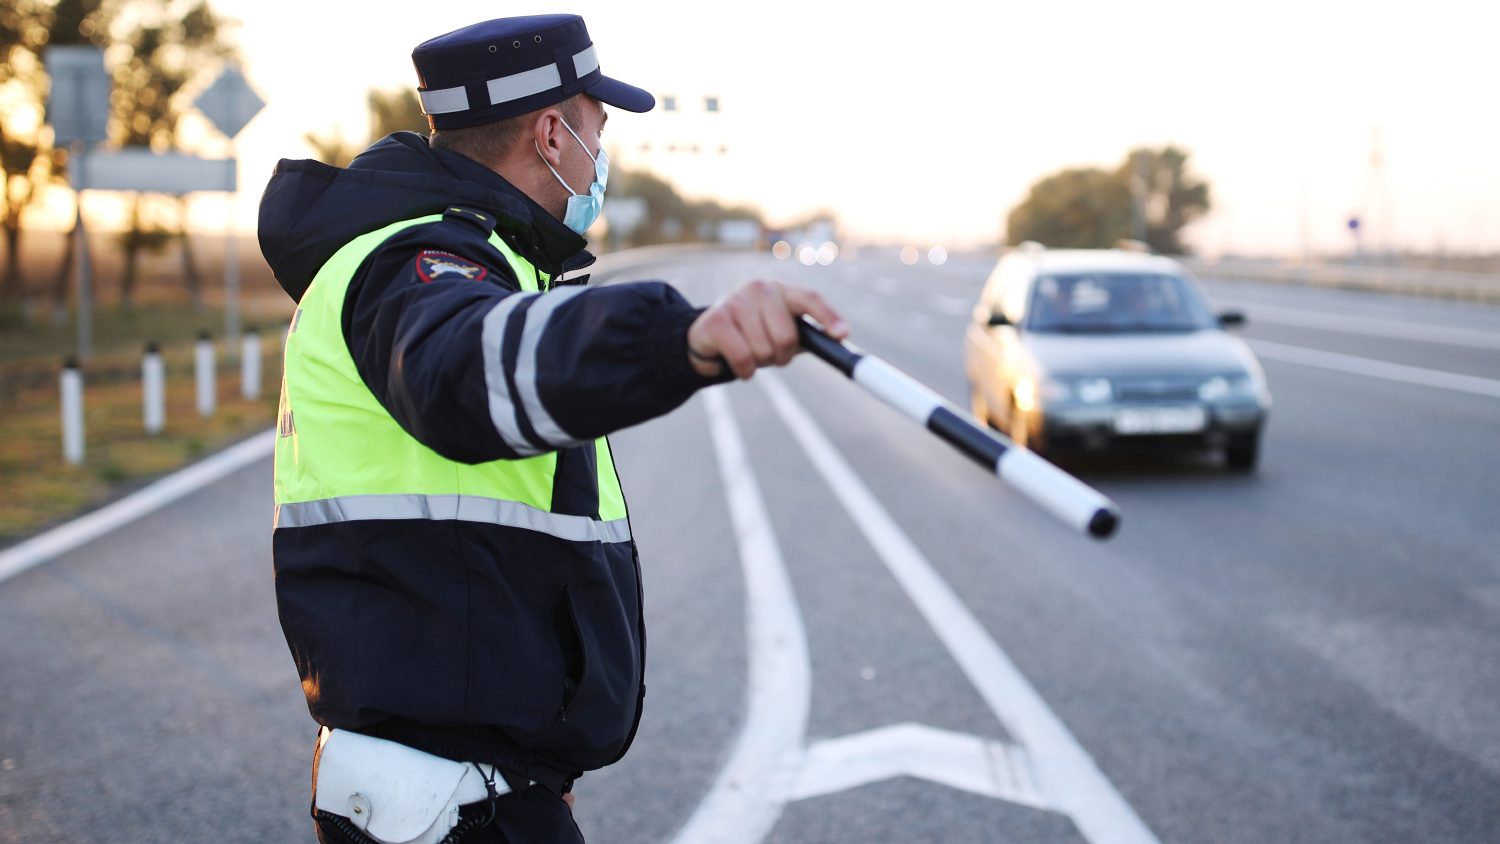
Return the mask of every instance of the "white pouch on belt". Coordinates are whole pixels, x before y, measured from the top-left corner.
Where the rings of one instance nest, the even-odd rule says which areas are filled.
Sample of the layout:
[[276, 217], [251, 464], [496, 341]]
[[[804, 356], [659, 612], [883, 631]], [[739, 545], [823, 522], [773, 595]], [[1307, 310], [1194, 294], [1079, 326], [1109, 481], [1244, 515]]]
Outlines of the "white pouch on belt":
[[487, 774], [476, 763], [454, 762], [393, 742], [341, 730], [325, 730], [320, 737], [314, 794], [314, 808], [345, 817], [362, 832], [383, 844], [438, 844], [459, 821], [459, 807], [487, 799], [486, 777], [492, 780], [496, 794], [509, 793], [509, 787], [492, 767]]

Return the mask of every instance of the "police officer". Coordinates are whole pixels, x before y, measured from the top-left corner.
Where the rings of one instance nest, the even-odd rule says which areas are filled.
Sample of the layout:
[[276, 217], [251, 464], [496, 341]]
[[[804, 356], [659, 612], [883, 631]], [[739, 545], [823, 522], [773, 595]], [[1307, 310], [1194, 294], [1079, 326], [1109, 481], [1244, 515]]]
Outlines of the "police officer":
[[703, 311], [661, 281], [588, 288], [583, 234], [599, 215], [609, 170], [600, 137], [609, 106], [641, 113], [655, 106], [650, 93], [601, 75], [599, 56], [580, 17], [555, 15], [489, 20], [422, 43], [413, 55], [432, 135], [398, 132], [370, 146], [344, 170], [309, 161], [282, 160], [264, 194], [259, 223], [261, 250], [297, 306], [287, 341], [276, 453], [274, 557], [279, 614], [314, 719], [322, 726], [315, 755], [313, 814], [323, 842], [581, 842], [571, 815], [571, 786], [580, 773], [616, 762], [629, 747], [641, 714], [645, 649], [639, 563], [606, 434], [668, 412], [704, 386], [786, 362], [798, 351], [793, 319], [808, 313], [842, 337], [844, 324], [812, 291], [752, 281]]

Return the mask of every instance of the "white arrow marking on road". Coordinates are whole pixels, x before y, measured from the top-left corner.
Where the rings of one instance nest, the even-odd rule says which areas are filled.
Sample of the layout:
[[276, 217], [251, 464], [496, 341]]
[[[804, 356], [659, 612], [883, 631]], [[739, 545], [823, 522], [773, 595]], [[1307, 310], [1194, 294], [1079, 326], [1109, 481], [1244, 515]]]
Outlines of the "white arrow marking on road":
[[899, 724], [803, 746], [810, 701], [810, 664], [806, 639], [790, 580], [740, 433], [723, 387], [705, 390], [705, 403], [745, 574], [750, 672], [746, 719], [728, 760], [709, 792], [673, 840], [673, 844], [758, 844], [772, 831], [786, 802], [833, 793], [905, 774], [1033, 808], [1067, 813], [1091, 844], [1157, 844], [1154, 837], [1014, 666], [896, 525], [773, 372], [759, 374], [779, 413], [879, 554], [1011, 735], [1024, 741], [1025, 747], [916, 724]]
[[274, 428], [249, 438], [219, 453], [167, 476], [120, 500], [0, 552], [0, 582], [56, 556], [76, 548], [164, 506], [272, 453], [277, 433]]
[[1030, 760], [1024, 749], [1016, 745], [913, 723], [904, 723], [815, 743], [806, 750], [801, 770], [789, 796], [795, 800], [834, 793], [903, 775], [924, 779], [969, 792], [1041, 809], [1053, 809], [1035, 784]]
[[1393, 363], [1374, 359], [1247, 338], [1247, 342], [1258, 357], [1394, 381], [1500, 398], [1500, 380], [1486, 378]]
[[903, 531], [776, 374], [764, 369], [757, 378], [787, 427], [876, 552], [1008, 732], [1028, 751], [1047, 803], [1069, 816], [1090, 844], [1156, 844], [1156, 838], [1014, 664]]

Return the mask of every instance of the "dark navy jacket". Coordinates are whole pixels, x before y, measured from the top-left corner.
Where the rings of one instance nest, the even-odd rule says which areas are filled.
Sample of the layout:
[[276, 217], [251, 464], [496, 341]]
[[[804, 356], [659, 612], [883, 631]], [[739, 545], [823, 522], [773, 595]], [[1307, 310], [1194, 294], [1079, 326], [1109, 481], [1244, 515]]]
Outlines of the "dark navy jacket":
[[[534, 348], [534, 411], [517, 404], [515, 424], [504, 427], [492, 420], [490, 391], [501, 373], [506, 384], [516, 379], [516, 327], [490, 361], [484, 351], [485, 317], [521, 289], [512, 269], [488, 240], [491, 228], [540, 271], [564, 278], [593, 262], [582, 239], [491, 170], [448, 150], [431, 149], [420, 135], [404, 132], [383, 138], [342, 169], [310, 161], [281, 160], [262, 200], [259, 225], [261, 248], [283, 289], [299, 300], [323, 263], [350, 240], [398, 221], [448, 211], [441, 220], [403, 229], [371, 253], [351, 280], [343, 311], [344, 337], [362, 380], [405, 431], [443, 457], [469, 464], [557, 451], [553, 512], [598, 517], [593, 439], [668, 412], [708, 382], [693, 373], [686, 352], [686, 330], [698, 311], [665, 282], [643, 282], [517, 299], [506, 325], [520, 326], [529, 307], [554, 307]], [[505, 525], [400, 519], [277, 528], [273, 542], [279, 612], [315, 721], [388, 738], [457, 760], [485, 761], [559, 789], [579, 772], [611, 763], [627, 749], [641, 711], [645, 641], [634, 543], [575, 543]], [[427, 252], [472, 271], [434, 278], [422, 269]]]

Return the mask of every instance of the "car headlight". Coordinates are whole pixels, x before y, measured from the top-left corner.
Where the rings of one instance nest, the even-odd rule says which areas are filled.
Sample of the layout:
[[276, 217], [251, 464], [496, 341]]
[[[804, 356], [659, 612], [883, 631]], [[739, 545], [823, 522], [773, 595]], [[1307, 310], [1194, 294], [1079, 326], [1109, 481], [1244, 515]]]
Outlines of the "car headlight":
[[1024, 412], [1034, 409], [1036, 396], [1036, 383], [1029, 379], [1024, 379], [1017, 382], [1013, 390], [1014, 401], [1017, 409]]
[[1257, 387], [1253, 379], [1249, 375], [1227, 376], [1215, 376], [1205, 381], [1199, 386], [1198, 393], [1200, 399], [1206, 402], [1211, 402], [1234, 398], [1243, 398], [1254, 397], [1257, 392]]
[[1110, 400], [1113, 395], [1112, 385], [1107, 378], [1091, 378], [1078, 381], [1076, 385], [1076, 394], [1079, 400], [1085, 403], [1092, 404], [1102, 403]]

